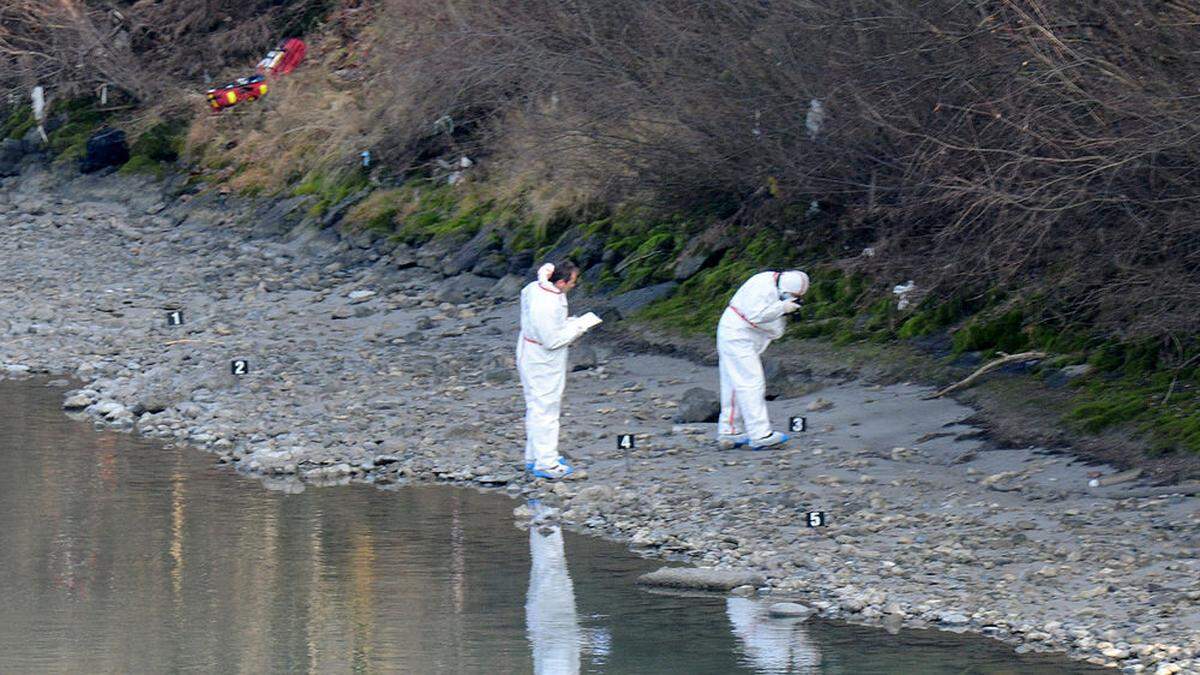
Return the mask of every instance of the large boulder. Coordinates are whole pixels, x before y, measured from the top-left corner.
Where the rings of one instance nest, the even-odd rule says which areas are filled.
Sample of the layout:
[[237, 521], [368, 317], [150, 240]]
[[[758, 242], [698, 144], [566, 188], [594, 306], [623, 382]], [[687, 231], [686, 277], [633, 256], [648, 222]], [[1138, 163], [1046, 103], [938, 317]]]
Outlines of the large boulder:
[[652, 303], [668, 296], [679, 286], [678, 282], [670, 281], [631, 291], [612, 297], [610, 303], [618, 318], [626, 318]]
[[599, 365], [598, 355], [595, 349], [589, 345], [584, 344], [571, 347], [569, 354], [569, 361], [571, 372], [586, 370], [594, 368]]
[[720, 400], [718, 394], [710, 390], [698, 387], [694, 387], [684, 392], [679, 402], [674, 421], [678, 423], [701, 423], [716, 422], [720, 411]]
[[761, 586], [766, 582], [761, 575], [753, 571], [726, 569], [675, 567], [665, 567], [637, 578], [637, 583], [644, 585], [668, 588], [691, 589], [710, 591], [726, 591], [743, 586]]
[[724, 245], [715, 247], [707, 247], [699, 242], [687, 247], [676, 262], [674, 272], [674, 278], [680, 282], [693, 276], [702, 270], [715, 264], [719, 261], [728, 247]]
[[529, 275], [531, 279], [533, 274], [529, 271], [533, 268], [534, 257], [532, 251], [515, 251], [508, 258], [508, 273], [522, 276]]
[[510, 274], [503, 277], [492, 286], [488, 293], [489, 296], [494, 298], [513, 299], [517, 298], [527, 282], [523, 277], [516, 275]]
[[370, 190], [365, 188], [347, 197], [330, 207], [325, 213], [322, 219], [322, 226], [327, 228], [332, 227], [338, 224], [349, 210], [356, 204], [370, 194]]
[[[443, 267], [443, 273], [449, 276], [455, 276], [472, 270], [487, 253], [499, 247], [501, 238], [491, 229], [483, 229], [455, 251], [451, 252]], [[500, 276], [506, 270], [502, 269], [498, 274], [489, 276]]]
[[272, 202], [269, 206], [252, 216], [253, 228], [256, 235], [280, 234], [293, 228], [303, 219], [308, 207], [314, 198], [308, 194]]
[[765, 398], [768, 400], [796, 398], [811, 393], [814, 389], [813, 377], [811, 370], [790, 371], [781, 360], [773, 357], [767, 357], [762, 359], [766, 388]]
[[80, 162], [80, 170], [84, 173], [92, 173], [111, 166], [119, 166], [125, 164], [130, 158], [129, 148], [124, 130], [105, 128], [88, 138], [84, 155]]
[[487, 296], [495, 284], [494, 280], [467, 274], [449, 278], [440, 283], [434, 292], [434, 297], [437, 301], [458, 304], [462, 304], [481, 297]]
[[444, 273], [444, 269], [448, 260], [457, 250], [461, 244], [461, 240], [455, 241], [447, 237], [438, 237], [427, 242], [415, 251], [417, 265]]
[[7, 138], [0, 141], [0, 177], [15, 176], [20, 174], [20, 163], [26, 153], [26, 147], [23, 141], [16, 139]]
[[474, 275], [500, 279], [507, 274], [509, 264], [508, 257], [499, 252], [490, 252], [479, 259], [471, 270]]

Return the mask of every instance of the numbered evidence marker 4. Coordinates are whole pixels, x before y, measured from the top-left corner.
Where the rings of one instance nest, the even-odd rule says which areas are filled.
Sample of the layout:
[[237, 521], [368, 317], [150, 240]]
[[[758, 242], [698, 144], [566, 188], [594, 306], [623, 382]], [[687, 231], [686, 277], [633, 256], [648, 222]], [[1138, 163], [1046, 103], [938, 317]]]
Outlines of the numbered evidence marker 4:
[[627, 450], [635, 448], [635, 438], [633, 434], [619, 434], [617, 437], [617, 448], [623, 450]]
[[827, 520], [825, 512], [816, 511], [818, 512], [806, 512], [805, 515], [806, 525], [809, 527], [823, 527], [827, 525]]
[[243, 359], [237, 359], [232, 361], [231, 362], [231, 373], [236, 376], [244, 375], [248, 373], [249, 369], [248, 361]]
[[807, 428], [807, 422], [805, 417], [799, 416], [794, 416], [789, 418], [789, 430], [794, 433], [806, 432]]
[[174, 310], [167, 313], [167, 322], [168, 326], [181, 326], [184, 322], [183, 314], [182, 310]]

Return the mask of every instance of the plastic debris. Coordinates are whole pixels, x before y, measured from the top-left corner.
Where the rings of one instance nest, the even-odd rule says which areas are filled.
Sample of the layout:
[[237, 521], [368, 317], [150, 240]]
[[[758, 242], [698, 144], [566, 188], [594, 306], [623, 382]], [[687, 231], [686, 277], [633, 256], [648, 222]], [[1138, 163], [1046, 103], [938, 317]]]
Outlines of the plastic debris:
[[907, 283], [895, 286], [892, 293], [899, 297], [897, 308], [899, 310], [903, 310], [908, 308], [910, 304], [910, 300], [909, 295], [915, 290], [916, 286], [914, 281], [910, 280]]
[[810, 139], [815, 139], [820, 133], [825, 121], [826, 115], [823, 105], [820, 100], [813, 98], [810, 102], [810, 106], [806, 116], [806, 126]]

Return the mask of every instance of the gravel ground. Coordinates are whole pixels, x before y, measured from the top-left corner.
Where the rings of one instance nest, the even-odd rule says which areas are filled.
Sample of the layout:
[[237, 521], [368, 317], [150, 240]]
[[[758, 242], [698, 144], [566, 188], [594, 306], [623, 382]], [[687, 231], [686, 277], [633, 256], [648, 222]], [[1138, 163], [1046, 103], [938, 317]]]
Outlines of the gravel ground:
[[[346, 482], [452, 481], [527, 495], [540, 494], [571, 528], [627, 542], [642, 553], [761, 574], [764, 595], [806, 604], [825, 616], [887, 627], [924, 626], [986, 633], [1027, 650], [1055, 651], [1133, 672], [1200, 672], [1200, 501], [1188, 497], [1116, 498], [1130, 487], [1088, 488], [1088, 466], [1041, 448], [999, 449], [967, 421], [975, 412], [951, 400], [921, 400], [929, 390], [914, 384], [814, 383], [815, 393], [771, 402], [773, 420], [806, 415], [809, 429], [782, 449], [767, 452], [719, 451], [711, 441], [714, 425], [673, 423], [685, 390], [717, 387], [716, 369], [668, 356], [624, 352], [600, 333], [575, 348], [564, 409], [563, 446], [582, 471], [557, 485], [528, 480], [521, 470], [523, 405], [513, 363], [517, 313], [513, 288], [478, 278], [441, 279], [434, 256], [307, 228], [279, 233], [259, 220], [263, 207], [213, 195], [177, 201], [146, 180], [114, 176], [67, 179], [36, 171], [0, 183], [0, 377], [50, 375], [78, 382], [63, 406], [107, 425], [199, 446], [272, 488], [291, 491]], [[807, 527], [805, 512], [824, 511], [828, 526]], [[618, 433], [636, 434], [636, 449], [617, 449]], [[168, 326], [168, 312], [181, 310], [183, 325]], [[233, 375], [231, 361], [244, 359], [249, 372]]]

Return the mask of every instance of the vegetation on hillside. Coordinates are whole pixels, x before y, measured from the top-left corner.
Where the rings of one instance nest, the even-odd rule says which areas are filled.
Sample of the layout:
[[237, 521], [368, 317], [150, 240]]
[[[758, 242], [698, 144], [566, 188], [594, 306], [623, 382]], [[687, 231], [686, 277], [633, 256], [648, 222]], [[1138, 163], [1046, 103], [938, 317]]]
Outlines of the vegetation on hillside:
[[[492, 226], [506, 231], [505, 246], [575, 255], [593, 270], [588, 283], [615, 292], [669, 280], [685, 262], [700, 261], [673, 294], [644, 315], [683, 330], [708, 330], [738, 281], [763, 266], [800, 266], [813, 272], [814, 288], [794, 335], [838, 342], [909, 340], [950, 333], [950, 354], [1044, 349], [1056, 354], [1052, 366], [1090, 363], [1097, 372], [1079, 380], [1075, 422], [1089, 431], [1132, 421], [1168, 447], [1200, 448], [1200, 311], [1200, 182], [1200, 121], [1191, 104], [1200, 78], [1200, 53], [1192, 48], [1200, 12], [1186, 4], [1145, 0], [981, 0], [963, 3], [913, 3], [900, 0], [653, 2], [334, 0], [162, 3], [19, 0], [0, 10], [0, 85], [17, 91], [35, 81], [49, 83], [60, 107], [109, 83], [132, 108], [120, 114], [136, 138], [131, 169], [153, 170], [180, 155], [209, 181], [246, 194], [309, 194], [314, 218], [354, 196], [344, 222], [418, 245], [433, 237], [467, 237]], [[213, 116], [198, 101], [204, 67], [214, 79], [239, 75], [284, 33], [309, 28], [310, 61], [258, 103]], [[57, 134], [62, 149], [78, 148], [81, 108]], [[914, 280], [911, 308], [900, 310], [890, 288]], [[14, 136], [30, 123], [17, 112], [3, 127]], [[98, 31], [119, 36], [99, 47], [90, 39]], [[69, 67], [84, 53], [96, 55], [82, 68]], [[371, 168], [359, 166], [363, 149], [371, 152]]]

